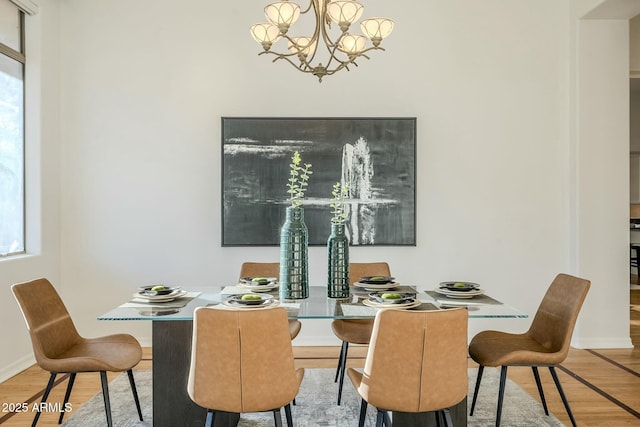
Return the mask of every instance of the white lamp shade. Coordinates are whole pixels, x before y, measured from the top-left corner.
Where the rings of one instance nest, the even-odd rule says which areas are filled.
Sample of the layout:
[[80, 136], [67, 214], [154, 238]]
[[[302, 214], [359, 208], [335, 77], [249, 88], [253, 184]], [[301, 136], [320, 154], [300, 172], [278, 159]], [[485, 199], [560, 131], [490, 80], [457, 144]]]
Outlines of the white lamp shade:
[[267, 18], [271, 23], [278, 26], [287, 28], [296, 22], [300, 15], [300, 8], [298, 4], [288, 1], [282, 1], [267, 5], [264, 10]]
[[270, 44], [274, 43], [280, 39], [280, 31], [278, 27], [268, 22], [254, 24], [250, 29], [251, 34], [254, 39], [259, 43], [263, 45], [266, 43]]
[[344, 32], [354, 22], [360, 18], [364, 9], [363, 5], [356, 1], [352, 0], [334, 0], [327, 4], [327, 12], [332, 20], [337, 23]]
[[386, 38], [392, 31], [395, 23], [391, 20], [386, 18], [372, 18], [361, 21], [361, 30], [369, 39], [374, 40], [380, 40]]
[[365, 49], [366, 42], [366, 38], [360, 35], [353, 35], [349, 34], [342, 37], [339, 43], [338, 48], [349, 55], [353, 55], [357, 54]]
[[293, 44], [291, 41], [288, 43], [288, 47], [291, 52], [296, 54], [300, 54], [306, 57], [311, 54], [315, 52], [317, 41], [309, 37], [292, 37]]

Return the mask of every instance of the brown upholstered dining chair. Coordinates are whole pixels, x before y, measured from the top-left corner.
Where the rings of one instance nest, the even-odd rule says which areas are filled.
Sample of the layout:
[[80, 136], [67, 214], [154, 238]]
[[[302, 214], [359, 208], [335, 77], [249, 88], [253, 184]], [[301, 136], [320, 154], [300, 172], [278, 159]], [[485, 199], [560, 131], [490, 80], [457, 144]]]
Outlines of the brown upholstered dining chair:
[[194, 316], [191, 361], [188, 383], [188, 394], [195, 403], [207, 409], [207, 426], [213, 425], [216, 411], [237, 413], [273, 411], [276, 426], [282, 426], [280, 409], [284, 406], [288, 426], [293, 427], [290, 404], [298, 392], [305, 370], [295, 368], [285, 309], [281, 307], [251, 310], [230, 310], [202, 307], [195, 309]]
[[376, 315], [371, 339], [363, 371], [348, 368], [348, 376], [362, 398], [359, 422], [360, 427], [364, 426], [365, 416], [368, 403], [378, 408], [376, 427], [390, 424], [387, 411], [395, 411], [413, 413], [436, 411], [438, 426], [443, 417], [446, 426], [452, 427], [449, 408], [463, 401], [467, 394], [468, 387], [467, 334], [468, 314], [465, 308], [427, 311], [380, 310]]
[[[338, 392], [337, 405], [340, 405], [348, 352], [349, 344], [357, 344], [364, 345], [369, 344], [373, 323], [373, 319], [334, 319], [331, 325], [334, 334], [342, 341], [341, 350], [338, 361], [334, 383], [339, 381]], [[385, 262], [371, 262], [367, 263], [349, 263], [349, 283], [352, 285], [357, 282], [363, 277], [368, 276], [391, 276], [389, 264]]]
[[[279, 277], [279, 263], [251, 262], [244, 262], [241, 267], [240, 278], [247, 277]], [[302, 325], [300, 321], [295, 319], [289, 319], [289, 325], [290, 335], [292, 340], [299, 334]]]
[[590, 281], [564, 274], [558, 274], [548, 289], [537, 311], [528, 331], [522, 334], [514, 334], [496, 331], [483, 331], [474, 336], [469, 345], [469, 353], [472, 359], [479, 364], [476, 383], [470, 413], [473, 414], [483, 372], [485, 366], [501, 368], [496, 420], [496, 426], [500, 425], [502, 407], [508, 366], [531, 366], [545, 412], [548, 416], [548, 411], [537, 367], [548, 367], [566, 410], [574, 427], [576, 423], [556, 373], [554, 367], [564, 361], [568, 354], [571, 338], [578, 315], [590, 287]]
[[[142, 352], [140, 344], [133, 336], [126, 334], [118, 334], [95, 338], [85, 338], [80, 336], [64, 304], [56, 290], [47, 279], [41, 278], [29, 282], [13, 285], [12, 290], [22, 312], [28, 328], [37, 364], [43, 369], [50, 372], [50, 377], [41, 401], [45, 403], [58, 373], [69, 373], [69, 379], [62, 408], [68, 403], [77, 372], [100, 372], [103, 396], [108, 426], [112, 426], [112, 420], [106, 372], [127, 372], [140, 421], [143, 419], [134, 379], [132, 369], [141, 360]], [[36, 425], [41, 412], [36, 412], [32, 426]], [[59, 419], [60, 424], [64, 415], [62, 410]]]

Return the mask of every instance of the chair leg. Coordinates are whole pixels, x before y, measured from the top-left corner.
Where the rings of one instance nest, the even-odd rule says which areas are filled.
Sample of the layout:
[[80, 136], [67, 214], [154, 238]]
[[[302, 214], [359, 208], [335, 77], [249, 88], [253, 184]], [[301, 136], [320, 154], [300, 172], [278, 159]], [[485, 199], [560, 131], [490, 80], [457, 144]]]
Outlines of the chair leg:
[[[45, 390], [42, 397], [41, 404], [45, 402], [54, 384], [56, 376], [57, 376], [57, 372], [51, 372], [50, 377]], [[41, 410], [38, 410], [32, 422], [31, 427], [36, 427], [39, 418], [41, 414]]]
[[532, 368], [534, 376], [541, 399], [545, 414], [546, 415], [548, 416], [549, 414], [541, 382], [537, 366], [532, 366]]
[[496, 427], [500, 427], [501, 414], [503, 401], [506, 382], [507, 374], [507, 366], [502, 366], [500, 376], [500, 381], [498, 399], [497, 407], [496, 422]]
[[277, 427], [282, 427], [282, 423], [281, 412], [280, 408], [278, 408], [273, 410], [275, 425]]
[[344, 351], [341, 358], [341, 366], [339, 383], [338, 396], [337, 404], [339, 407], [341, 400], [342, 390], [343, 386], [346, 367], [348, 348], [349, 343], [347, 342], [343, 342]]
[[366, 417], [366, 413], [368, 405], [368, 403], [366, 400], [362, 399], [361, 403], [358, 427], [364, 427], [364, 425]]
[[383, 423], [385, 427], [392, 427], [391, 419], [390, 419], [388, 411], [384, 410], [383, 411]]
[[376, 423], [376, 427], [384, 427], [384, 419], [383, 410], [382, 412], [379, 408], [377, 411]]
[[349, 343], [343, 342], [341, 346], [341, 349], [340, 354], [338, 359], [338, 363], [335, 377], [334, 382], [335, 384], [338, 380], [339, 376], [342, 365], [342, 358], [345, 350], [345, 346], [349, 345], [347, 344]]
[[143, 417], [141, 409], [137, 391], [133, 374], [132, 370], [128, 370], [127, 372], [131, 388], [136, 406], [140, 421], [143, 421]]
[[106, 371], [100, 371], [101, 380], [104, 403], [108, 427], [112, 427], [113, 423], [112, 422], [112, 417], [110, 405], [108, 386], [107, 375]]
[[211, 409], [207, 409], [207, 414], [205, 423], [205, 427], [211, 427], [214, 425], [215, 417], [215, 411], [214, 411]]
[[446, 408], [442, 411], [444, 416], [444, 421], [445, 427], [454, 427], [454, 426], [449, 408]]
[[66, 405], [69, 400], [76, 376], [76, 372], [71, 372], [70, 374], [68, 383], [63, 402], [58, 423], [59, 424], [61, 424], [65, 413], [65, 409]]
[[293, 422], [292, 417], [291, 408], [290, 404], [286, 404], [284, 408], [285, 410], [285, 414], [287, 425], [289, 427], [293, 427]]
[[472, 402], [470, 412], [470, 416], [473, 416], [473, 414], [475, 407], [476, 402], [481, 381], [483, 373], [484, 367], [483, 365], [479, 365], [477, 375], [473, 398], [472, 397]]
[[434, 413], [435, 423], [436, 427], [442, 427], [442, 415], [441, 411], [435, 411]]
[[570, 407], [558, 378], [554, 366], [549, 366], [550, 371], [557, 389], [560, 395], [568, 415], [571, 421], [573, 427], [576, 427], [576, 423], [572, 413]]

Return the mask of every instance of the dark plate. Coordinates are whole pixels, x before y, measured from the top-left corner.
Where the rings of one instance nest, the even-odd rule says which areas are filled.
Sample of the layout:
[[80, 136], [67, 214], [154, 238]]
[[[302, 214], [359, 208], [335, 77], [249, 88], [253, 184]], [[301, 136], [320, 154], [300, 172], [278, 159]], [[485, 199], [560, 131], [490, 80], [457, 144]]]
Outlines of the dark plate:
[[[257, 286], [264, 285], [269, 285], [274, 283], [278, 280], [277, 279], [273, 277], [264, 277], [260, 276], [262, 277], [245, 277], [241, 278], [241, 282], [247, 285]], [[265, 280], [255, 281], [252, 279], [263, 279]]]
[[157, 296], [168, 295], [180, 289], [179, 287], [172, 287], [164, 286], [166, 287], [162, 290], [156, 290], [158, 291], [150, 290], [155, 286], [159, 286], [157, 285], [151, 285], [147, 286], [142, 286], [138, 289], [140, 289], [139, 293], [142, 295], [151, 296]]
[[369, 294], [370, 299], [375, 302], [379, 303], [392, 304], [398, 304], [402, 303], [411, 302], [415, 300], [415, 294], [407, 293], [399, 293], [402, 297], [398, 299], [388, 299], [382, 298], [382, 295], [386, 293], [395, 293], [393, 292], [377, 292]]
[[360, 278], [360, 283], [369, 284], [382, 284], [393, 283], [396, 277], [379, 276], [365, 276]]
[[259, 305], [263, 304], [267, 302], [273, 298], [273, 296], [266, 294], [251, 294], [256, 295], [260, 297], [260, 299], [244, 300], [242, 299], [242, 295], [234, 295], [228, 299], [233, 303], [245, 305]]
[[[445, 289], [452, 291], [456, 291], [465, 292], [478, 289], [479, 285], [475, 283], [458, 281], [460, 282], [444, 282], [440, 283], [439, 287]], [[456, 283], [460, 283], [465, 286], [455, 286]]]

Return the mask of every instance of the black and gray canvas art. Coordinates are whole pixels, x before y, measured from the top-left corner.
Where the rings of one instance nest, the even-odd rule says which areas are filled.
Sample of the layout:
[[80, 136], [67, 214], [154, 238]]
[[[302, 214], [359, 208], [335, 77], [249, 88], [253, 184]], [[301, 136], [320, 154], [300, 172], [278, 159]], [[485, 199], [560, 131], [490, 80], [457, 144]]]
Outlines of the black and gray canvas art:
[[287, 185], [292, 154], [296, 151], [300, 152], [303, 162], [312, 164], [312, 174], [303, 204], [305, 221], [309, 231], [309, 245], [325, 245], [331, 229], [330, 199], [333, 183], [340, 182], [349, 188], [347, 230], [351, 245], [415, 245], [415, 174], [416, 118], [227, 118], [222, 118], [222, 246], [278, 245], [280, 230], [285, 218], [285, 210], [288, 205]]

